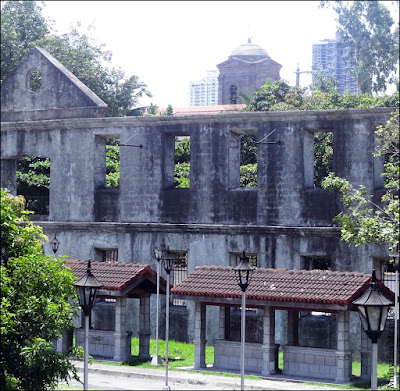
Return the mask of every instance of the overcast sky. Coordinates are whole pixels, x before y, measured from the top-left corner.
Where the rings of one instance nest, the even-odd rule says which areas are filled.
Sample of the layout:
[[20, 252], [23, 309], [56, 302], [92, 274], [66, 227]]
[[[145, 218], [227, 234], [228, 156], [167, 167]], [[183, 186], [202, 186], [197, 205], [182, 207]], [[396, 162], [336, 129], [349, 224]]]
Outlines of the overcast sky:
[[[150, 100], [143, 100], [141, 104], [153, 103], [165, 108], [169, 103], [174, 107], [188, 106], [188, 82], [199, 80], [205, 76], [206, 70], [216, 69], [216, 65], [226, 60], [232, 51], [252, 36], [252, 42], [264, 48], [271, 58], [282, 65], [280, 76], [294, 86], [296, 69], [299, 62], [301, 71], [311, 70], [312, 60], [312, 45], [322, 39], [334, 39], [336, 29], [335, 14], [331, 9], [319, 8], [319, 1], [46, 1], [43, 11], [44, 15], [54, 20], [56, 32], [61, 33], [69, 31], [69, 27], [81, 20], [83, 28], [91, 24], [95, 24], [95, 30], [87, 34], [103, 44], [113, 53], [113, 66], [122, 68], [127, 75], [137, 75], [142, 82], [146, 83], [153, 96]], [[299, 83], [305, 87], [310, 84], [310, 75], [302, 74]]]

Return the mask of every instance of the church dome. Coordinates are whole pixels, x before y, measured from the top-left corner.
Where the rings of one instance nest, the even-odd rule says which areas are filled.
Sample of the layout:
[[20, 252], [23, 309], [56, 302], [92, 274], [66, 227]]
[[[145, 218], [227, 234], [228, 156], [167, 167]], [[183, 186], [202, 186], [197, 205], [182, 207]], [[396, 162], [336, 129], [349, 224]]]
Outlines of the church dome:
[[269, 57], [266, 51], [258, 45], [251, 43], [251, 39], [249, 38], [247, 43], [243, 44], [238, 47], [232, 52], [230, 56], [233, 57], [241, 59], [247, 61], [257, 61], [262, 59], [269, 58]]

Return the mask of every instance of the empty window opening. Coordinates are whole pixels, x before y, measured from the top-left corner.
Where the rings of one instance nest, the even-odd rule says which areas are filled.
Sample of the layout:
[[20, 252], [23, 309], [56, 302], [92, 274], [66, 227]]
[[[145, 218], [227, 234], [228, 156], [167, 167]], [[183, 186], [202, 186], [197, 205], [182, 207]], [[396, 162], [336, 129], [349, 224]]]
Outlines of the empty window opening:
[[333, 132], [315, 132], [314, 135], [314, 187], [321, 187], [321, 183], [324, 178], [332, 171], [332, 166], [333, 148], [332, 144], [333, 136]]
[[252, 188], [257, 187], [257, 135], [249, 134], [240, 135], [240, 177], [239, 179], [240, 187], [248, 187]]
[[37, 215], [49, 216], [50, 174], [50, 158], [32, 157], [24, 157], [26, 158], [19, 159], [17, 165], [17, 195], [21, 195], [24, 196], [26, 202], [25, 209], [32, 211]]
[[174, 188], [190, 188], [190, 136], [175, 136], [174, 145], [175, 145], [174, 164]]
[[42, 75], [40, 71], [38, 69], [34, 68], [29, 71], [27, 77], [27, 87], [29, 91], [33, 91], [34, 92], [38, 91], [41, 87], [42, 83]]
[[382, 259], [376, 258], [374, 260], [374, 269], [376, 270], [377, 278], [381, 280], [386, 286], [394, 292], [395, 290], [395, 274], [398, 269], [398, 264], [395, 263], [393, 259], [381, 258]]
[[118, 262], [118, 249], [116, 248], [111, 248], [103, 249], [95, 248], [95, 261], [105, 262], [110, 263], [114, 263]]
[[332, 270], [331, 265], [331, 260], [329, 257], [319, 256], [302, 256], [301, 259], [301, 269], [304, 270]]
[[105, 187], [109, 188], [118, 187], [120, 182], [120, 138], [106, 138], [106, 170]]
[[304, 133], [303, 159], [304, 163], [304, 180], [306, 188], [320, 187], [323, 180], [329, 173], [333, 171], [333, 131], [312, 131], [306, 130]]
[[[188, 275], [188, 260], [186, 251], [171, 251], [175, 256], [175, 260], [172, 273], [171, 274], [172, 279], [171, 284], [175, 285], [179, 283], [185, 279]], [[179, 306], [187, 306], [187, 301], [182, 299], [172, 299], [171, 304]]]
[[[229, 255], [229, 266], [233, 267], [237, 266], [240, 262], [240, 258], [243, 256], [243, 252], [231, 252]], [[249, 265], [253, 267], [257, 267], [257, 253], [247, 253], [246, 251], [245, 255], [250, 258], [249, 259]]]

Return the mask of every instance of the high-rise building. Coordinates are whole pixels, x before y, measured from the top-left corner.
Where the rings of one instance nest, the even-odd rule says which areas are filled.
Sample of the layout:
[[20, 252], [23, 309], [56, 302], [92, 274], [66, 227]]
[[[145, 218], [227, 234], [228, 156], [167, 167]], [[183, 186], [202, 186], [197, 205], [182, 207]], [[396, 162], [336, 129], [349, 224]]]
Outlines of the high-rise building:
[[218, 74], [217, 70], [208, 70], [204, 78], [199, 81], [193, 82], [192, 80], [189, 84], [189, 106], [203, 106], [218, 105]]
[[[312, 60], [313, 70], [326, 77], [332, 77], [336, 82], [340, 94], [347, 92], [351, 94], [358, 94], [357, 84], [353, 74], [354, 66], [354, 58], [348, 48], [344, 47], [340, 42], [340, 34], [336, 33], [336, 39], [324, 39], [313, 45], [312, 50]], [[316, 82], [316, 77], [313, 73], [313, 82]]]

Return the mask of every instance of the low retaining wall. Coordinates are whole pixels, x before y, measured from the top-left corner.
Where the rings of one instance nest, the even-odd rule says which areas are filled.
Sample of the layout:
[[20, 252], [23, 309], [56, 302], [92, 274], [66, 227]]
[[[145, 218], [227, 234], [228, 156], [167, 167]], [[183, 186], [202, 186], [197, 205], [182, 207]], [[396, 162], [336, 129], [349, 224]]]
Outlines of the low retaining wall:
[[[214, 368], [240, 370], [241, 342], [232, 341], [217, 339], [214, 342]], [[245, 370], [258, 373], [261, 373], [263, 365], [263, 358], [262, 345], [255, 343], [246, 343], [245, 348]]]
[[[115, 348], [116, 342], [115, 335], [115, 331], [89, 329], [89, 354], [93, 356], [100, 356], [115, 359]], [[125, 333], [121, 337], [119, 333], [118, 336], [121, 340], [122, 346], [122, 350], [126, 356], [118, 357], [118, 361], [124, 361], [131, 357], [131, 341], [132, 333]], [[85, 330], [81, 328], [75, 330], [76, 340], [76, 346], [80, 346], [84, 347], [84, 340]], [[119, 353], [117, 351], [117, 356]]]
[[283, 374], [294, 376], [310, 377], [313, 378], [335, 380], [337, 376], [337, 369], [336, 350], [295, 346], [289, 346], [283, 346], [283, 357], [284, 363]]

